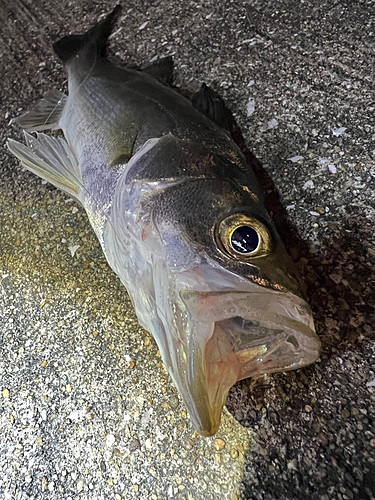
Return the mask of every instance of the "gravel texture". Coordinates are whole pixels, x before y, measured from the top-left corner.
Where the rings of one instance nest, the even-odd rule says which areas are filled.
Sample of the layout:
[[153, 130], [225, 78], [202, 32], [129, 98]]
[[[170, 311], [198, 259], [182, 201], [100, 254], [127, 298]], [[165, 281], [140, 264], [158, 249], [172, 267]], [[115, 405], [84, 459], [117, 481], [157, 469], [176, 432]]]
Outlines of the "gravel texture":
[[108, 267], [83, 210], [57, 190], [21, 168], [4, 147], [6, 137], [21, 138], [21, 131], [8, 122], [28, 108], [50, 88], [66, 89], [66, 77], [51, 48], [51, 42], [70, 32], [82, 32], [115, 4], [84, 0], [51, 2], [14, 0], [0, 3], [0, 119], [1, 134], [0, 163], [0, 500], [97, 500], [106, 499], [253, 500], [336, 499], [370, 500], [375, 498], [375, 194], [374, 1], [318, 1], [270, 0], [213, 2], [153, 1], [125, 3], [122, 20], [111, 40], [111, 56], [126, 63], [144, 64], [170, 54], [175, 60], [176, 85], [196, 91], [203, 81], [212, 86], [226, 101], [237, 120], [247, 144], [264, 168], [256, 165], [277, 227], [305, 280], [323, 350], [317, 364], [302, 370], [243, 381], [231, 389], [219, 434], [209, 439], [196, 436], [177, 392], [162, 363], [153, 338], [139, 326], [126, 291]]

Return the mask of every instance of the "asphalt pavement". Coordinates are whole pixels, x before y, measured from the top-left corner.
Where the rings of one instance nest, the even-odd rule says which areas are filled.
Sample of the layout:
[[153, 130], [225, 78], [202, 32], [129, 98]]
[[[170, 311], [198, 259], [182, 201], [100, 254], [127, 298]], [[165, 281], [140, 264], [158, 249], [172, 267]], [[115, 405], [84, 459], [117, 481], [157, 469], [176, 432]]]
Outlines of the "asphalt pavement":
[[91, 1], [0, 1], [0, 345], [0, 500], [164, 500], [172, 498], [180, 500], [375, 500], [375, 103], [375, 1], [202, 1], [162, 0], [125, 2], [120, 24], [111, 38], [110, 54], [114, 61], [142, 65], [171, 54], [175, 62], [175, 85], [195, 92], [204, 81], [223, 97], [236, 118], [247, 145], [262, 165], [258, 170], [268, 206], [289, 251], [306, 282], [317, 331], [322, 341], [322, 354], [317, 363], [302, 370], [239, 382], [230, 390], [219, 433], [210, 439], [196, 435], [179, 395], [165, 369], [153, 338], [139, 326], [129, 298], [116, 275], [110, 270], [83, 209], [67, 196], [23, 169], [4, 147], [8, 137], [21, 139], [21, 131], [9, 121], [32, 106], [50, 88], [66, 91], [66, 76], [50, 44], [68, 32], [83, 32], [113, 7], [115, 3]]

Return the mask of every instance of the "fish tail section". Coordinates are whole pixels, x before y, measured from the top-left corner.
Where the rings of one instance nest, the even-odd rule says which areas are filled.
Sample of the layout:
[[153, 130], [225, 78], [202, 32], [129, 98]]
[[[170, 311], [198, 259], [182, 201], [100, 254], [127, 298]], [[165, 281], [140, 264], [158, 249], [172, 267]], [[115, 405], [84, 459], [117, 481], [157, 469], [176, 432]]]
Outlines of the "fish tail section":
[[59, 128], [59, 121], [66, 102], [67, 96], [64, 94], [56, 90], [51, 90], [45, 94], [43, 98], [38, 102], [35, 108], [20, 116], [12, 120], [12, 123], [17, 123], [25, 130], [31, 132], [45, 130], [55, 130]]
[[26, 145], [8, 138], [7, 145], [9, 150], [21, 161], [22, 165], [35, 174], [49, 182], [79, 200], [79, 193], [81, 185], [81, 177], [78, 163], [73, 153], [64, 139], [51, 137], [41, 133], [37, 134], [36, 138], [24, 131]]
[[68, 35], [53, 44], [54, 51], [63, 63], [67, 63], [75, 56], [86, 48], [90, 47], [90, 50], [93, 50], [96, 56], [103, 58], [106, 54], [107, 40], [111, 33], [122, 9], [121, 5], [117, 5], [111, 13], [106, 16], [103, 20], [99, 22], [83, 35]]

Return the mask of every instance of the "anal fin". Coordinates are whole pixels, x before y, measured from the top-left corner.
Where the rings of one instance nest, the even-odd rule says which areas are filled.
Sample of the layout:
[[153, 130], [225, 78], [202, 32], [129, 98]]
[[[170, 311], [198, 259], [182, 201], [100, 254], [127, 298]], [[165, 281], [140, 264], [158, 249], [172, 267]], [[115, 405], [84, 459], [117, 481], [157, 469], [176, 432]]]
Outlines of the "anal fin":
[[64, 139], [51, 137], [41, 133], [37, 134], [36, 138], [24, 131], [27, 146], [9, 138], [7, 144], [9, 149], [21, 162], [30, 171], [46, 180], [57, 187], [78, 199], [81, 185], [81, 178], [79, 166], [74, 154]]
[[52, 129], [59, 129], [59, 122], [67, 97], [66, 95], [56, 90], [51, 90], [45, 94], [43, 98], [38, 102], [36, 107], [11, 121], [20, 125], [23, 129], [31, 132]]

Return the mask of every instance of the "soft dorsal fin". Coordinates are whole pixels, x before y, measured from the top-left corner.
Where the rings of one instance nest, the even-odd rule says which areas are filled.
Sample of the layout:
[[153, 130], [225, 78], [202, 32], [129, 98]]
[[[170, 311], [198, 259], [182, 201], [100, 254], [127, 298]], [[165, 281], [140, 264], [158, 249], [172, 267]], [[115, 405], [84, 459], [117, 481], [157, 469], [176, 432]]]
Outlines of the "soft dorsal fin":
[[118, 18], [122, 9], [121, 5], [117, 5], [111, 13], [107, 15], [104, 19], [95, 25], [83, 35], [68, 35], [53, 44], [54, 51], [61, 60], [66, 63], [89, 45], [95, 44], [95, 52], [98, 57], [104, 58], [106, 54], [107, 40], [112, 32], [114, 25]]
[[173, 74], [174, 66], [173, 59], [170, 55], [166, 57], [161, 59], [145, 67], [141, 68], [142, 71], [152, 76], [163, 83], [165, 83], [168, 85], [173, 85]]

